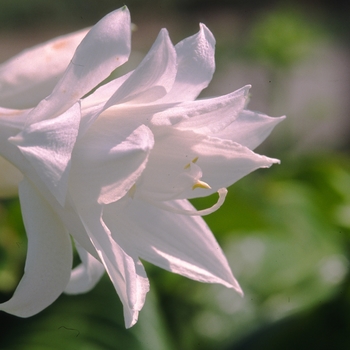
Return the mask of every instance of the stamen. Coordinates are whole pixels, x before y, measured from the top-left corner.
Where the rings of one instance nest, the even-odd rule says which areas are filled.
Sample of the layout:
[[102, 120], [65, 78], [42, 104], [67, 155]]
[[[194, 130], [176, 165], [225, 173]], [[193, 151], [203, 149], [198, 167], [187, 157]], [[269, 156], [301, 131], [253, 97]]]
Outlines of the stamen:
[[[198, 161], [199, 157], [198, 156], [194, 158], [191, 162], [194, 164]], [[184, 169], [186, 169], [190, 168], [191, 164], [192, 163], [189, 163], [185, 165]]]
[[192, 186], [192, 190], [196, 189], [197, 188], [207, 189], [211, 189], [210, 185], [207, 184], [207, 183], [200, 180], [197, 180], [195, 184]]
[[208, 215], [214, 212], [220, 208], [224, 202], [228, 191], [227, 190], [226, 188], [222, 188], [217, 191], [219, 195], [218, 201], [211, 207], [206, 209], [200, 210], [188, 210], [175, 208], [170, 205], [168, 205], [164, 202], [152, 201], [151, 203], [161, 209], [178, 214], [192, 216], [203, 216]]

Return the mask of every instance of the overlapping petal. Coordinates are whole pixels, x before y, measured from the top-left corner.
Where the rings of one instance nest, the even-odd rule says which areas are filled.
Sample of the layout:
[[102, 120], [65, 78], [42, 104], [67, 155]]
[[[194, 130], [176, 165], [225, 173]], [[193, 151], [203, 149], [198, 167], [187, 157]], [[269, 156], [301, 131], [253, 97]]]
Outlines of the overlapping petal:
[[198, 133], [203, 133], [203, 134], [219, 132], [232, 123], [236, 119], [247, 103], [249, 87], [249, 85], [227, 95], [209, 99], [192, 101], [170, 106], [166, 106], [158, 112], [153, 115], [152, 120], [152, 125], [172, 125], [179, 129], [186, 130], [194, 130]]
[[41, 311], [53, 302], [62, 292], [66, 286], [69, 280], [72, 263], [72, 250], [70, 238], [65, 228], [55, 213], [32, 184], [28, 180], [24, 179], [19, 186], [19, 191], [24, 222], [28, 239], [28, 243], [27, 258], [25, 268], [25, 272], [12, 298], [8, 301], [0, 305], [0, 310], [2, 310], [21, 317], [29, 317]]
[[56, 198], [63, 207], [68, 188], [68, 184], [71, 156], [78, 134], [81, 114], [80, 113], [80, 104], [76, 103], [73, 107], [69, 109], [64, 113], [53, 119], [47, 119], [30, 125], [17, 135], [8, 140], [18, 147], [22, 153], [29, 161], [43, 182]]
[[[128, 74], [113, 81], [98, 89], [83, 102], [85, 106], [90, 107], [86, 113], [84, 113], [81, 134], [90, 126], [99, 115], [109, 108], [116, 105], [122, 105], [126, 103], [133, 105], [144, 104], [148, 104], [159, 99], [167, 94], [173, 85], [177, 70], [175, 49], [171, 42], [167, 31], [164, 28], [159, 34], [157, 39], [148, 53], [139, 66], [133, 71]], [[99, 102], [104, 99], [105, 102]]]
[[127, 102], [138, 103], [149, 103], [159, 99], [165, 95], [170, 90], [173, 85], [177, 70], [176, 63], [176, 54], [175, 49], [170, 40], [167, 30], [162, 29], [152, 47], [141, 63], [110, 99], [106, 104], [106, 108], [113, 105]]
[[[174, 59], [174, 50], [168, 36], [168, 34], [165, 30], [161, 31], [155, 43], [146, 57], [137, 69], [100, 87], [92, 94], [83, 100], [83, 107], [94, 107], [94, 111], [101, 111], [101, 107], [98, 108], [95, 106], [108, 100], [107, 104], [103, 106], [103, 110], [119, 102], [123, 99], [133, 103], [151, 102], [150, 96], [154, 91], [154, 100], [156, 100], [158, 112], [168, 109], [172, 104], [175, 105], [181, 102], [194, 100], [205, 87], [209, 84], [215, 69], [214, 53], [215, 47], [215, 40], [212, 34], [204, 24], [200, 24], [200, 31], [196, 34], [178, 43], [175, 47], [175, 52], [176, 56]], [[131, 75], [133, 76], [125, 85], [121, 91], [117, 91]], [[150, 73], [155, 70], [155, 72], [151, 80], [149, 79]], [[139, 98], [149, 93], [148, 99]], [[180, 114], [181, 111], [178, 112], [174, 110], [174, 114]], [[141, 106], [143, 110], [149, 106]], [[159, 119], [166, 119], [162, 115]], [[166, 92], [165, 96], [158, 98]], [[164, 90], [159, 89], [164, 85]], [[143, 79], [139, 83], [137, 79]], [[149, 70], [149, 66], [154, 67]], [[114, 95], [112, 99], [109, 98]]]
[[102, 263], [90, 254], [75, 241], [75, 246], [79, 254], [82, 263], [76, 267], [72, 270], [69, 282], [64, 291], [69, 294], [77, 294], [84, 293], [90, 290], [95, 286], [102, 276], [105, 271], [105, 269]]
[[273, 118], [263, 114], [257, 112], [246, 110], [244, 110], [239, 113], [237, 120], [226, 127], [226, 128], [211, 134], [214, 136], [223, 139], [231, 140], [240, 144], [250, 149], [254, 149], [264, 141], [269, 135], [275, 126], [285, 119], [284, 116], [277, 118]]
[[[154, 200], [165, 200], [191, 198], [206, 196], [216, 191], [220, 188], [229, 186], [251, 172], [261, 167], [269, 167], [274, 163], [278, 163], [278, 160], [259, 155], [253, 152], [248, 148], [234, 142], [204, 135], [189, 131], [180, 130], [173, 128], [161, 127], [155, 131], [156, 141], [146, 168], [140, 180], [140, 184], [137, 188], [137, 192], [140, 196]], [[202, 180], [209, 184], [212, 189], [192, 188], [196, 181], [200, 179], [197, 170], [194, 174], [192, 169], [198, 166], [201, 170]], [[193, 181], [185, 181], [186, 178]]]
[[70, 61], [76, 48], [89, 31], [85, 29], [59, 37], [24, 51], [5, 62], [0, 65], [0, 105], [9, 108], [33, 108], [44, 98], [51, 92], [62, 76]]
[[178, 102], [191, 101], [198, 97], [198, 96], [203, 89], [207, 87], [212, 78], [215, 68], [215, 60], [214, 56], [215, 50], [215, 39], [210, 31], [204, 24], [200, 24], [200, 31], [196, 34], [181, 41], [175, 46], [177, 58], [177, 72], [174, 84], [169, 92], [161, 101], [162, 103], [171, 102]]
[[108, 274], [123, 304], [125, 324], [127, 328], [133, 326], [137, 321], [139, 312], [144, 304], [146, 294], [149, 290], [149, 283], [143, 267], [139, 261], [126, 253], [116, 242], [112, 237], [109, 229], [105, 224], [102, 218], [102, 208], [86, 208], [80, 210], [80, 214], [91, 239]]
[[50, 116], [53, 118], [71, 107], [77, 100], [81, 98], [102, 81], [108, 77], [112, 71], [122, 64], [126, 62], [129, 56], [130, 52], [131, 29], [130, 24], [130, 16], [128, 8], [124, 7], [120, 9], [112, 12], [99, 21], [89, 32], [77, 48], [74, 55], [63, 76], [54, 89], [50, 96], [40, 102], [36, 108], [31, 112], [28, 123], [34, 123], [46, 119]]
[[[125, 250], [131, 254], [136, 254], [143, 259], [172, 272], [180, 274], [195, 280], [211, 283], [219, 283], [242, 293], [240, 288], [232, 273], [223, 253], [210, 230], [202, 218], [183, 215], [165, 211], [142, 201], [135, 199], [129, 199], [129, 202], [122, 206], [118, 203], [114, 203], [105, 207], [103, 217], [115, 240], [121, 243]], [[181, 210], [194, 210], [193, 206], [186, 200], [172, 202], [171, 207]]]
[[84, 136], [75, 149], [73, 157], [73, 166], [70, 180], [71, 192], [72, 197], [76, 204], [87, 205], [95, 203], [106, 204], [116, 201], [122, 197], [128, 192], [145, 169], [149, 155], [154, 143], [153, 135], [149, 129], [143, 125], [140, 126], [130, 134], [124, 134], [122, 130], [110, 129], [108, 124], [104, 123], [96, 123]]

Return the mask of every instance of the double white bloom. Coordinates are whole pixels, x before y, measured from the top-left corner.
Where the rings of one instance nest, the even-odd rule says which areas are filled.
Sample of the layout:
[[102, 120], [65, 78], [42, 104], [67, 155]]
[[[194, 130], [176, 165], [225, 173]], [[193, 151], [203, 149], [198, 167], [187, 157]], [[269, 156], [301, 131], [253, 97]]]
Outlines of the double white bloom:
[[[51, 41], [18, 56], [0, 66], [0, 103], [7, 108], [0, 108], [0, 145], [1, 177], [8, 193], [11, 185], [20, 177], [19, 194], [28, 240], [28, 251], [24, 275], [11, 299], [0, 305], [0, 310], [23, 317], [34, 315], [52, 303], [62, 292], [79, 293], [91, 289], [106, 270], [124, 306], [125, 323], [128, 328], [135, 324], [149, 288], [149, 283], [139, 257], [170, 271], [204, 282], [220, 283], [241, 293], [241, 289], [232, 274], [226, 259], [211, 232], [200, 216], [217, 209], [223, 201], [228, 186], [257, 168], [270, 166], [278, 161], [250, 151], [262, 142], [283, 118], [272, 118], [245, 109], [249, 86], [222, 97], [194, 101], [200, 92], [209, 84], [214, 71], [214, 38], [204, 24], [198, 33], [173, 46], [166, 30], [162, 30], [148, 54], [135, 70], [104, 85], [88, 96], [83, 97], [110, 75], [113, 70], [127, 61], [130, 51], [130, 16], [126, 7], [108, 14], [90, 30], [77, 48], [72, 59], [68, 58], [85, 34], [81, 32]], [[204, 211], [196, 211], [187, 199], [209, 195], [218, 191], [219, 203]], [[72, 271], [72, 236], [83, 263]], [[52, 84], [56, 84], [48, 98], [43, 95]], [[30, 107], [37, 106], [29, 109], [8, 109]]]

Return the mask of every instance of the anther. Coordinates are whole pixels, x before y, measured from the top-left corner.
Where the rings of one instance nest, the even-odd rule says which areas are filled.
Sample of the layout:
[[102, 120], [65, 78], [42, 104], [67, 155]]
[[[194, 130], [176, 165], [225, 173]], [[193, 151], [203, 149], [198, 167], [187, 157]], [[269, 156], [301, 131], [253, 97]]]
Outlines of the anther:
[[192, 186], [192, 190], [196, 189], [197, 188], [207, 189], [211, 189], [210, 185], [207, 184], [207, 183], [200, 180], [197, 180], [195, 184]]

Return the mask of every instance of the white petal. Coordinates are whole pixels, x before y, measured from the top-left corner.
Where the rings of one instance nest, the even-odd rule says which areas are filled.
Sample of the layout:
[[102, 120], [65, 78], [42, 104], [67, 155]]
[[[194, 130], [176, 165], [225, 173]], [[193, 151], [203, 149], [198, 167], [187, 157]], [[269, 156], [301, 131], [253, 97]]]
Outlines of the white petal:
[[73, 199], [78, 206], [88, 203], [109, 203], [117, 200], [125, 195], [134, 184], [145, 168], [151, 150], [154, 142], [152, 133], [145, 125], [140, 126], [130, 134], [123, 134], [121, 130], [112, 129], [102, 119], [99, 123], [95, 123], [78, 143], [73, 156], [71, 178], [71, 191]]
[[111, 97], [127, 79], [128, 79], [132, 72], [127, 74], [104, 85], [99, 88], [93, 93], [82, 100], [82, 118], [79, 133], [80, 136], [83, 136], [92, 123], [106, 110], [106, 103]]
[[[6, 125], [6, 119], [4, 123], [0, 115], [0, 154], [4, 156], [14, 164], [16, 168], [21, 170], [25, 175], [34, 185], [60, 218], [64, 224], [64, 225], [75, 239], [82, 246], [92, 255], [97, 258], [98, 258], [97, 252], [93, 246], [79, 217], [76, 213], [75, 208], [69, 194], [67, 196], [64, 207], [59, 203], [52, 192], [48, 191], [41, 178], [38, 174], [35, 168], [36, 162], [30, 162], [22, 153], [18, 147], [7, 141], [8, 137], [18, 133], [17, 125]], [[15, 176], [12, 180], [13, 182], [19, 177]], [[43, 176], [46, 174], [40, 174]]]
[[78, 135], [83, 136], [96, 119], [104, 118], [104, 123], [108, 123], [111, 128], [118, 130], [123, 129], [127, 129], [131, 131], [137, 128], [141, 124], [149, 125], [153, 115], [164, 111], [174, 106], [174, 104], [123, 104], [112, 106], [105, 110], [104, 103], [89, 107], [85, 109], [82, 109], [82, 119]]
[[[109, 108], [114, 109], [121, 104], [128, 103], [128, 107], [135, 108], [140, 104], [142, 109], [148, 109], [150, 103], [163, 97], [172, 87], [175, 77], [177, 68], [176, 63], [176, 55], [175, 50], [171, 42], [167, 31], [164, 28], [159, 34], [157, 39], [148, 53], [139, 66], [133, 71], [119, 78], [112, 81], [96, 90], [95, 92], [83, 100], [83, 109], [88, 108], [84, 112], [80, 133], [83, 135], [88, 128], [97, 117]], [[157, 110], [167, 108], [166, 104], [162, 104]], [[126, 111], [126, 117], [130, 116], [133, 111]], [[152, 119], [150, 114], [148, 120]], [[150, 106], [154, 109], [153, 105]]]
[[[207, 183], [213, 188], [209, 191], [215, 192], [222, 187], [228, 187], [246, 175], [259, 168], [267, 168], [274, 164], [278, 164], [281, 162], [277, 159], [271, 158], [255, 153], [246, 147], [234, 142], [213, 137], [207, 137], [204, 141], [193, 146], [193, 151], [198, 154], [198, 161], [195, 163], [202, 169], [203, 175], [202, 180]], [[199, 188], [188, 194], [187, 198], [191, 198], [203, 196], [208, 196], [207, 190]]]
[[87, 33], [87, 29], [59, 37], [31, 48], [27, 49], [4, 63], [0, 65], [0, 105], [9, 108], [27, 108], [36, 106], [42, 99], [49, 95], [63, 74], [69, 63], [73, 55], [76, 48]]
[[161, 98], [170, 90], [174, 82], [177, 68], [176, 65], [176, 56], [175, 49], [171, 42], [167, 31], [163, 28], [160, 32], [155, 42], [149, 52], [137, 68], [121, 86], [106, 104], [105, 108], [109, 107], [113, 105], [127, 102], [132, 103], [149, 103]]
[[161, 101], [161, 103], [169, 102], [188, 101], [195, 100], [202, 90], [207, 87], [212, 78], [215, 68], [215, 60], [214, 56], [215, 50], [215, 39], [209, 29], [204, 24], [200, 24], [200, 31], [196, 34], [183, 40], [175, 46], [177, 57], [178, 70], [173, 87], [170, 91]]
[[78, 134], [80, 119], [80, 104], [76, 103], [73, 107], [63, 114], [53, 119], [44, 120], [40, 122], [30, 125], [16, 136], [11, 138], [9, 141], [18, 146], [22, 153], [29, 161], [32, 165], [41, 179], [56, 198], [62, 206], [63, 205], [67, 191], [71, 154]]
[[130, 40], [131, 34], [129, 10], [125, 7], [112, 12], [107, 15], [102, 19], [92, 28], [78, 47], [73, 57], [62, 78], [55, 88], [51, 95], [44, 100], [32, 111], [29, 122], [32, 123], [45, 119], [54, 117], [71, 107], [73, 104], [110, 75], [113, 70], [128, 60], [130, 52]]
[[[175, 101], [185, 101], [194, 99], [209, 82], [215, 69], [214, 52], [215, 40], [207, 27], [201, 24], [200, 30], [197, 34], [182, 41], [175, 46], [176, 51], [177, 69], [174, 65], [174, 49], [165, 30], [161, 31], [154, 45], [144, 60], [136, 70], [107, 84], [96, 90], [97, 91], [83, 100], [83, 108], [90, 107], [94, 104], [101, 103], [110, 95], [112, 90], [121, 87], [105, 106], [95, 106], [84, 119], [88, 119], [90, 123], [99, 114], [109, 106], [124, 102], [135, 103], [147, 103], [157, 100], [158, 107], [154, 113], [169, 109]], [[157, 122], [164, 125], [167, 118], [177, 122], [180, 119], [187, 118], [194, 113], [199, 114], [198, 109], [214, 110], [213, 104], [220, 105], [221, 110], [228, 103], [221, 99], [204, 106], [198, 103], [190, 110], [191, 106], [182, 107], [164, 115], [157, 115]], [[169, 91], [163, 98], [159, 97]], [[176, 75], [175, 81], [172, 85], [175, 73]], [[121, 83], [128, 79], [122, 87]], [[230, 95], [226, 100], [234, 98]], [[162, 91], [161, 86], [165, 86]], [[204, 120], [203, 125], [207, 124]]]
[[[5, 109], [0, 109], [0, 154], [12, 163], [18, 169], [26, 175], [57, 214], [74, 238], [93, 256], [98, 257], [97, 253], [92, 245], [83, 225], [82, 224], [79, 217], [76, 213], [69, 195], [64, 207], [60, 205], [52, 193], [43, 184], [41, 177], [44, 178], [48, 175], [47, 182], [51, 181], [49, 174], [45, 174], [45, 169], [50, 166], [51, 162], [55, 161], [54, 153], [52, 158], [47, 154], [48, 164], [44, 163], [40, 164], [40, 157], [41, 153], [45, 153], [45, 148], [50, 145], [45, 143], [45, 137], [39, 136], [37, 140], [33, 140], [34, 143], [42, 139], [44, 146], [44, 151], [38, 151], [39, 155], [38, 161], [30, 161], [31, 157], [28, 160], [23, 154], [18, 147], [8, 141], [8, 138], [18, 134], [25, 124], [27, 111], [21, 111]], [[1, 167], [0, 177], [4, 177], [7, 183], [14, 185], [21, 175], [5, 161], [4, 167]], [[71, 122], [68, 115], [68, 125], [62, 127], [63, 137], [67, 137], [72, 130], [74, 119]], [[36, 171], [39, 169], [44, 170], [39, 177]], [[15, 189], [7, 188], [3, 190], [9, 194], [9, 190], [15, 191]], [[11, 172], [11, 179], [8, 179], [9, 175], [7, 169]], [[48, 121], [46, 126], [50, 126], [50, 121]], [[45, 126], [45, 122], [38, 124]], [[63, 147], [67, 146], [63, 140]], [[63, 156], [61, 153], [57, 156]], [[67, 176], [68, 172], [63, 175]], [[38, 166], [38, 169], [34, 167]]]
[[91, 255], [75, 241], [75, 245], [79, 254], [82, 263], [76, 267], [72, 270], [70, 280], [66, 288], [65, 287], [65, 292], [69, 294], [75, 294], [84, 293], [91, 290], [95, 286], [102, 276], [105, 271], [103, 264]]
[[[98, 258], [97, 252], [93, 246], [79, 217], [76, 213], [75, 208], [69, 194], [67, 196], [64, 207], [59, 203], [52, 192], [48, 191], [41, 178], [41, 177], [45, 177], [45, 172], [39, 177], [36, 168], [35, 170], [36, 162], [32, 162], [26, 158], [18, 147], [8, 141], [8, 137], [18, 134], [18, 127], [17, 123], [10, 123], [17, 120], [9, 118], [7, 119], [2, 116], [0, 110], [0, 154], [6, 158], [30, 180], [64, 223], [64, 225], [75, 239], [82, 246], [92, 255]], [[51, 181], [49, 177], [47, 181]], [[45, 164], [43, 164], [44, 168], [45, 171]], [[65, 131], [68, 132], [69, 128]]]
[[267, 116], [263, 114], [247, 110], [243, 110], [243, 111], [239, 113], [238, 118], [226, 128], [216, 133], [213, 133], [213, 136], [225, 139], [231, 140], [251, 149], [255, 148], [263, 142], [269, 135], [275, 126], [283, 120], [285, 119], [285, 117], [273, 118]]
[[52, 195], [47, 190], [43, 193], [48, 196], [50, 200], [51, 205], [59, 216], [62, 221], [70, 234], [79, 245], [88, 252], [96, 259], [98, 259], [98, 254], [93, 246], [79, 215], [78, 215], [74, 204], [71, 198], [70, 194], [68, 194], [64, 207], [62, 207]]
[[93, 107], [99, 104], [105, 105], [106, 101], [110, 99], [110, 98], [120, 87], [130, 76], [133, 72], [130, 72], [126, 74], [107, 83], [101, 86], [97, 89], [93, 93], [86, 97], [82, 100], [82, 108], [85, 109], [91, 107]]
[[214, 98], [187, 102], [179, 104], [176, 106], [170, 106], [166, 109], [160, 111], [152, 117], [152, 124], [157, 125], [174, 125], [176, 128], [186, 130], [192, 130], [203, 134], [214, 133], [224, 129], [235, 120], [246, 105], [250, 86], [248, 85], [230, 94]]
[[[12, 148], [12, 151], [17, 151], [10, 154], [16, 156], [16, 163], [20, 164], [26, 171], [27, 176], [40, 192], [43, 197], [49, 204], [53, 210], [60, 218], [69, 232], [80, 245], [97, 259], [98, 255], [90, 240], [84, 227], [77, 213], [69, 194], [68, 195], [64, 207], [60, 205], [52, 193], [46, 189], [41, 180], [37, 175], [36, 171], [34, 168], [18, 149], [10, 144], [11, 147], [7, 147], [8, 149]], [[0, 139], [0, 150], [4, 150], [1, 146], [1, 136]]]
[[[164, 96], [170, 89], [173, 84], [176, 73], [176, 59], [175, 50], [171, 42], [166, 30], [162, 30], [159, 34], [151, 49], [137, 69], [105, 85], [98, 89], [92, 94], [83, 100], [83, 105], [84, 111], [80, 133], [82, 136], [89, 127], [100, 114], [109, 109], [115, 109], [124, 103], [128, 103], [128, 108], [137, 108], [137, 105], [147, 104], [143, 108], [148, 109], [148, 104]], [[125, 117], [129, 117], [133, 111], [126, 111]], [[168, 106], [162, 104], [158, 109], [163, 110]], [[150, 114], [148, 120], [152, 119]]]
[[[0, 130], [3, 134], [3, 128], [10, 128], [14, 131], [12, 131], [12, 135], [9, 134], [7, 137], [13, 136], [14, 135], [20, 132], [24, 127], [26, 123], [27, 117], [31, 110], [30, 109], [24, 110], [11, 109], [3, 108], [0, 107], [0, 126], [1, 126]], [[1, 136], [4, 137], [6, 136]]]
[[[165, 201], [168, 200], [200, 197], [209, 195], [221, 188], [229, 186], [251, 172], [261, 167], [268, 167], [280, 161], [259, 155], [247, 148], [231, 141], [203, 135], [192, 132], [166, 127], [153, 128], [156, 141], [145, 170], [136, 187], [136, 197]], [[192, 188], [199, 179], [210, 185], [211, 189]], [[201, 171], [196, 170], [198, 166]]]
[[55, 301], [62, 292], [68, 283], [72, 264], [72, 250], [70, 238], [61, 222], [48, 204], [28, 181], [24, 179], [19, 188], [19, 192], [24, 222], [26, 228], [28, 239], [28, 245], [27, 258], [25, 268], [25, 272], [12, 298], [8, 301], [0, 305], [0, 310], [22, 317], [29, 317], [41, 311]]
[[125, 324], [127, 328], [133, 326], [137, 321], [139, 312], [143, 306], [146, 294], [149, 290], [149, 283], [145, 272], [142, 265], [138, 260], [128, 255], [112, 238], [109, 230], [104, 223], [101, 217], [101, 209], [96, 207], [81, 211], [84, 223], [89, 233], [90, 238], [95, 247], [104, 266], [123, 304]]
[[[241, 294], [241, 289], [233, 276], [226, 259], [210, 230], [201, 217], [194, 217], [176, 214], [159, 209], [147, 203], [134, 199], [130, 199], [128, 204], [121, 208], [118, 202], [105, 207], [103, 217], [106, 224], [110, 229], [115, 240], [121, 244], [126, 251], [136, 252], [141, 258], [165, 269], [202, 282], [219, 283], [236, 290]], [[186, 200], [171, 202], [173, 208], [184, 210], [194, 210], [193, 206]]]

